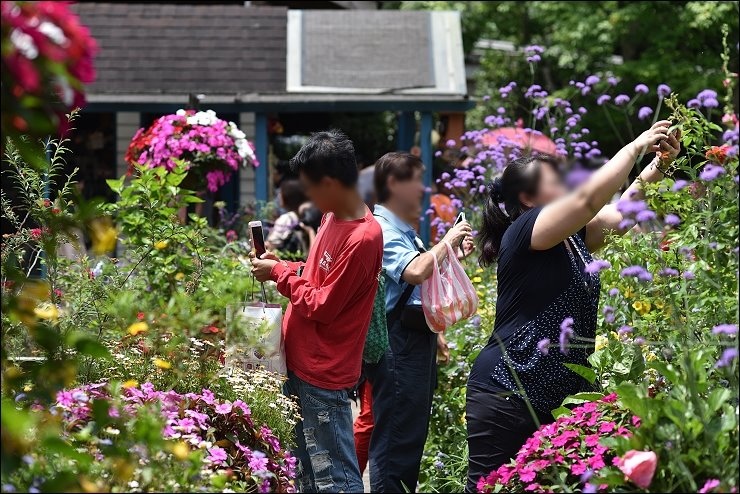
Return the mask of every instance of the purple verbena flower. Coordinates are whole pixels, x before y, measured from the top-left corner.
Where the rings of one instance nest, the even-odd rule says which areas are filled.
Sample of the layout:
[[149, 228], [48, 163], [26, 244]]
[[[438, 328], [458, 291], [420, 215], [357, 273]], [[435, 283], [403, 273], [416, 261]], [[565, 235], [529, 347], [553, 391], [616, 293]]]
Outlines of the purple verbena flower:
[[595, 75], [589, 75], [585, 80], [585, 84], [591, 86], [600, 82], [600, 77]]
[[608, 293], [610, 297], [611, 296], [614, 297], [618, 295], [620, 293], [618, 288], [611, 288]]
[[664, 84], [659, 84], [657, 88], [657, 93], [659, 97], [663, 97], [667, 96], [671, 93], [671, 89], [668, 85]]
[[686, 106], [689, 108], [698, 108], [701, 106], [701, 102], [697, 99], [691, 99], [687, 102]]
[[678, 181], [677, 179], [671, 188], [672, 192], [677, 192], [679, 191], [688, 185], [688, 181], [680, 179]]
[[689, 270], [682, 272], [682, 277], [687, 280], [694, 280], [695, 278], [695, 274], [691, 271], [687, 271]]
[[679, 216], [670, 213], [665, 215], [664, 220], [664, 224], [670, 226], [676, 226], [680, 224], [681, 222]]
[[647, 209], [639, 212], [636, 214], [635, 219], [639, 222], [647, 222], [656, 219], [656, 213], [651, 210]]
[[544, 355], [548, 355], [549, 349], [551, 343], [550, 339], [546, 338], [541, 340], [540, 340], [537, 345], [538, 350]]
[[721, 357], [714, 366], [718, 368], [726, 367], [731, 365], [733, 360], [737, 359], [738, 355], [738, 349], [733, 347], [732, 348], [728, 348], [724, 350]]
[[715, 108], [719, 107], [719, 101], [715, 98], [706, 98], [702, 103], [702, 105], [706, 108]]
[[597, 98], [597, 104], [601, 106], [602, 105], [611, 100], [611, 96], [606, 94], [603, 94]]
[[643, 84], [637, 84], [634, 89], [635, 93], [638, 93], [645, 94], [649, 93], [649, 89], [647, 85]]
[[611, 265], [608, 261], [602, 260], [594, 260], [586, 265], [584, 271], [589, 274], [594, 274], [611, 267]]
[[617, 332], [619, 337], [623, 337], [628, 334], [630, 334], [633, 332], [633, 328], [628, 325], [624, 325], [619, 328]]
[[676, 271], [678, 270], [671, 268], [667, 267], [662, 269], [657, 273], [661, 276], [665, 277], [678, 276], [680, 271]]
[[733, 334], [737, 334], [738, 330], [738, 325], [734, 324], [721, 324], [713, 327], [712, 332], [714, 334], [725, 334], [729, 335]]
[[624, 94], [618, 94], [614, 99], [614, 104], [618, 106], [621, 106], [628, 103], [630, 101], [630, 97]]
[[648, 118], [653, 114], [653, 110], [650, 107], [644, 106], [638, 110], [638, 117], [640, 120], [644, 120]]
[[726, 170], [722, 166], [710, 163], [707, 163], [700, 174], [700, 179], [707, 181], [713, 181], [721, 175], [726, 173]]
[[612, 86], [616, 86], [617, 85], [619, 81], [618, 78], [617, 78], [613, 76], [609, 76], [608, 78], [607, 76], [607, 83]]
[[572, 327], [574, 321], [572, 317], [566, 317], [562, 322], [560, 326], [561, 330], [559, 338], [559, 344], [561, 353], [566, 354], [568, 353], [568, 346], [570, 339], [574, 333]]

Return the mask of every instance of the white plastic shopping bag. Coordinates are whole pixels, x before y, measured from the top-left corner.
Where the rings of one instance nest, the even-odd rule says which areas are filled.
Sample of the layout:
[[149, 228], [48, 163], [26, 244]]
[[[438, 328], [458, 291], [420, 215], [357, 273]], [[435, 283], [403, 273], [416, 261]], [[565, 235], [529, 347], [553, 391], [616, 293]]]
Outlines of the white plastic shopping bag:
[[282, 307], [277, 304], [270, 304], [263, 302], [250, 302], [239, 305], [231, 306], [227, 309], [226, 357], [226, 367], [239, 367], [246, 371], [257, 368], [263, 368], [269, 371], [285, 375], [287, 371], [282, 334]]
[[445, 242], [448, 256], [439, 264], [435, 255], [433, 275], [421, 284], [421, 294], [422, 306], [426, 321], [432, 331], [441, 332], [455, 323], [473, 316], [476, 312], [478, 307], [478, 298], [475, 290], [463, 267], [450, 244]]

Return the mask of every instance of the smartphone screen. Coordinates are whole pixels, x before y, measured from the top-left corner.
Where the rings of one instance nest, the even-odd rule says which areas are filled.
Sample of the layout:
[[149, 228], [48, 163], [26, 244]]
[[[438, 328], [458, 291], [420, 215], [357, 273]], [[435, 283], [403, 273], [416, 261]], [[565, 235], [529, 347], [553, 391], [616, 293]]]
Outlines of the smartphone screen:
[[462, 221], [466, 221], [465, 213], [464, 212], [460, 212], [457, 217], [454, 223], [454, 225], [456, 225]]
[[250, 225], [252, 241], [256, 256], [259, 257], [266, 252], [265, 243], [263, 234], [263, 230], [261, 224], [257, 225]]

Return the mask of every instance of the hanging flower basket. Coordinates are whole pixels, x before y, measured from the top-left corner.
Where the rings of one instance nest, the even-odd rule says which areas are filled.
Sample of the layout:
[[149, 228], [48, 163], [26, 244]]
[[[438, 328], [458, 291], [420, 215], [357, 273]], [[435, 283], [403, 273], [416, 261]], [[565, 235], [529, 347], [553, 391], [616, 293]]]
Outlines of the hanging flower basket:
[[95, 75], [92, 59], [98, 48], [88, 29], [70, 9], [67, 2], [45, 1], [2, 1], [0, 7], [0, 30], [2, 42], [2, 62], [1, 79], [3, 136], [17, 136], [21, 134], [40, 136], [52, 135], [64, 130], [67, 120], [64, 116], [75, 108], [84, 105], [84, 85], [93, 82]]
[[135, 165], [142, 165], [150, 167], [163, 167], [170, 172], [176, 165], [177, 159], [185, 162], [189, 170], [187, 182], [182, 185], [193, 190], [201, 190], [205, 186], [210, 192], [215, 192], [231, 179], [233, 173], [242, 167], [259, 165], [252, 145], [234, 123], [219, 119], [214, 111], [196, 112], [192, 110], [179, 110], [174, 114], [166, 115], [158, 119], [147, 129], [142, 128], [135, 134], [124, 157], [129, 165], [129, 173], [132, 173]]

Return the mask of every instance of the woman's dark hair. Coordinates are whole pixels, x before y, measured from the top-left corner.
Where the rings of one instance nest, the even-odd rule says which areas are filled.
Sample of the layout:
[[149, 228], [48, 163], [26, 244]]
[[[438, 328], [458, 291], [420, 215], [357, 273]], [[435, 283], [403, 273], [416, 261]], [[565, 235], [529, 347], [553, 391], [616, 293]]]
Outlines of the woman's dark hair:
[[355, 150], [352, 142], [341, 130], [331, 129], [333, 130], [318, 132], [313, 134], [290, 161], [291, 169], [298, 173], [302, 172], [311, 182], [317, 183], [325, 177], [334, 178], [347, 187], [352, 187], [356, 185], [358, 178], [358, 171], [355, 156]]
[[[489, 186], [483, 216], [482, 226], [480, 230], [479, 243], [481, 254], [479, 260], [480, 266], [488, 266], [494, 263], [498, 258], [503, 235], [510, 224], [529, 209], [520, 202], [520, 194], [524, 193], [531, 196], [536, 195], [543, 164], [551, 166], [557, 171], [558, 167], [558, 161], [549, 155], [539, 154], [522, 157], [509, 162], [500, 178], [496, 178]], [[500, 204], [504, 206], [503, 211]]]
[[303, 203], [307, 201], [307, 198], [299, 181], [294, 179], [289, 179], [282, 182], [280, 188], [281, 198], [286, 209], [290, 211], [296, 212]]
[[393, 177], [399, 181], [403, 181], [410, 180], [413, 176], [415, 170], [425, 168], [420, 158], [412, 154], [404, 152], [390, 152], [383, 155], [375, 164], [374, 177], [374, 181], [377, 203], [385, 203], [390, 197], [390, 191], [388, 188], [388, 181], [389, 177]]

